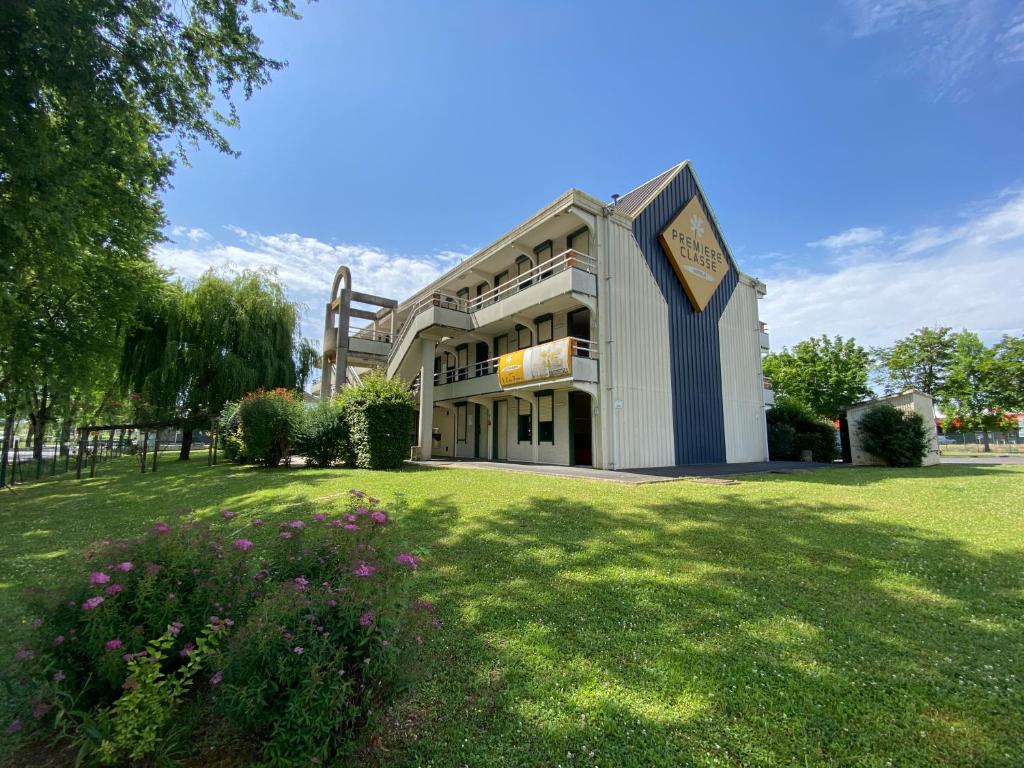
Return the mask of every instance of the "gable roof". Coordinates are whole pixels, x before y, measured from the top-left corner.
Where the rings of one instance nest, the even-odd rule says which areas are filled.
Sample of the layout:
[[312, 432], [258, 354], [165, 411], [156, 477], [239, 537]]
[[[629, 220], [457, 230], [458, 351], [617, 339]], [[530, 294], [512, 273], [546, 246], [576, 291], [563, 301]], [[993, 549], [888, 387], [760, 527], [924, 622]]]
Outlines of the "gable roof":
[[615, 205], [615, 210], [631, 219], [635, 219], [639, 214], [689, 162], [683, 161], [645, 182], [619, 198]]

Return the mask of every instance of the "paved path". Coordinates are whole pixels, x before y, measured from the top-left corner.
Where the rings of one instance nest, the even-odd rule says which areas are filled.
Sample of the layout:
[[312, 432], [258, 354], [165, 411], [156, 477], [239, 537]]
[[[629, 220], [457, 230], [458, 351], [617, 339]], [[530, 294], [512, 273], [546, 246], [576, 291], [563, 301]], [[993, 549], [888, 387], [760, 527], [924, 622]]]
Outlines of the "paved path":
[[1024, 465], [1024, 456], [1011, 456], [994, 454], [990, 456], [980, 457], [940, 457], [941, 464], [995, 465]]
[[573, 467], [523, 463], [464, 460], [435, 459], [428, 461], [413, 462], [425, 466], [490, 469], [583, 479], [593, 479], [632, 484], [663, 482], [684, 478], [711, 478], [760, 472], [787, 473], [833, 467], [849, 466], [799, 462], [769, 462], [691, 465], [656, 468], [647, 468], [624, 471], [603, 470], [586, 467]]

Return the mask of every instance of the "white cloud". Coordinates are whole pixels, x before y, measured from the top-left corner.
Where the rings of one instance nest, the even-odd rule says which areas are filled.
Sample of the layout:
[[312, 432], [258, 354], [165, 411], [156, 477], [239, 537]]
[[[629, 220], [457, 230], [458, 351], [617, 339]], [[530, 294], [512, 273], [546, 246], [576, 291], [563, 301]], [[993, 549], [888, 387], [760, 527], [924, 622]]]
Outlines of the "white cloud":
[[1019, 0], [844, 0], [843, 5], [852, 24], [852, 35], [859, 38], [888, 33], [899, 36], [897, 48], [905, 56], [904, 67], [925, 72], [932, 84], [935, 98], [965, 98], [970, 92], [968, 81], [976, 75], [982, 77], [992, 66], [1024, 61], [1024, 17]]
[[850, 242], [848, 252], [836, 248], [839, 269], [830, 273], [790, 272], [764, 276], [769, 291], [761, 306], [761, 316], [771, 326], [773, 347], [777, 350], [813, 335], [827, 334], [854, 337], [865, 346], [887, 344], [919, 327], [938, 324], [977, 331], [990, 342], [1004, 333], [1024, 334], [1024, 190], [1009, 195], [968, 220], [949, 227], [925, 227], [867, 249]]
[[[402, 300], [431, 281], [463, 259], [468, 254], [445, 251], [419, 257], [388, 253], [372, 246], [326, 243], [315, 238], [292, 233], [264, 235], [235, 227], [226, 227], [233, 241], [225, 244], [214, 240], [207, 232], [175, 227], [170, 232], [171, 236], [190, 243], [163, 243], [154, 250], [157, 262], [184, 279], [194, 279], [211, 267], [233, 271], [248, 269], [272, 269], [276, 272], [290, 299], [302, 305], [302, 334], [319, 342], [323, 331], [323, 305], [327, 302], [334, 274], [339, 266], [346, 265], [351, 269], [354, 288], [359, 291]], [[189, 232], [200, 232], [206, 237], [188, 237]]]
[[812, 247], [823, 247], [833, 250], [842, 249], [857, 246], [862, 246], [878, 242], [885, 236], [881, 230], [862, 227], [855, 227], [842, 232], [807, 244]]

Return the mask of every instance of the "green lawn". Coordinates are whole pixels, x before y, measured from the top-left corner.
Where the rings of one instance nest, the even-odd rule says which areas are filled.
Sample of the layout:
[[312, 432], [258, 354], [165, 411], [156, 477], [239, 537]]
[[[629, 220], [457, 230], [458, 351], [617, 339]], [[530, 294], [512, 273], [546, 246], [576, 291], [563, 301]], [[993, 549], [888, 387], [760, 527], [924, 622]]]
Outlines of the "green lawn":
[[1024, 766], [1024, 467], [951, 466], [919, 470], [833, 470], [742, 478], [738, 485], [705, 485], [686, 481], [638, 486], [469, 469], [414, 469], [390, 473], [214, 467], [200, 460], [187, 467], [166, 460], [155, 476], [130, 473], [128, 463], [104, 465], [94, 481], [59, 480], [0, 494], [0, 599], [9, 636], [23, 623], [19, 591], [70, 565], [80, 547], [99, 538], [130, 535], [189, 510], [206, 517], [225, 507], [267, 518], [287, 514], [286, 505], [359, 487], [392, 502], [402, 496], [399, 536], [430, 552], [418, 578], [422, 592], [437, 603], [444, 626], [435, 639], [436, 662], [393, 711], [380, 714], [366, 759], [377, 766], [678, 766], [683, 765]]

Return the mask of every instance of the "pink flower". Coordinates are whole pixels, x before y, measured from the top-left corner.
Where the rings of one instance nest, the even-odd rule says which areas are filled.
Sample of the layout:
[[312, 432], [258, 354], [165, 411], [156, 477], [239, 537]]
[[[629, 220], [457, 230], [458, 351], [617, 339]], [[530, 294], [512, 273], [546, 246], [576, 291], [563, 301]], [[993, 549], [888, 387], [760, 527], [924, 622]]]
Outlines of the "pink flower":
[[33, 659], [33, 653], [22, 646], [16, 651], [15, 658], [18, 661], [27, 661]]
[[353, 514], [347, 514], [346, 517], [346, 521], [350, 523], [353, 523], [357, 522], [357, 517]]
[[236, 513], [229, 509], [225, 509], [220, 513], [224, 519], [230, 519], [234, 517]]
[[372, 611], [367, 611], [361, 615], [359, 621], [362, 626], [369, 626], [374, 622], [375, 616]]
[[291, 539], [292, 537], [292, 533], [288, 531], [284, 531], [280, 533], [280, 538], [285, 539]]
[[180, 622], [172, 622], [168, 627], [168, 632], [173, 636], [177, 636], [180, 632], [184, 625]]
[[312, 517], [313, 520], [319, 522], [323, 522], [328, 516], [324, 513], [315, 513]]
[[301, 646], [296, 646], [292, 649], [294, 654], [300, 655], [304, 653], [304, 648]]
[[261, 581], [269, 576], [269, 572], [266, 568], [262, 568], [253, 576], [254, 580]]
[[372, 519], [377, 523], [381, 525], [385, 525], [388, 521], [388, 517], [386, 513], [379, 510], [375, 510], [371, 515]]
[[353, 570], [353, 575], [360, 577], [367, 577], [376, 572], [377, 568], [364, 561], [360, 561], [359, 565]]
[[89, 580], [90, 584], [94, 586], [105, 584], [110, 581], [110, 577], [105, 573], [97, 571], [91, 574]]
[[261, 518], [257, 518], [253, 520], [251, 524], [256, 527], [258, 527], [264, 525], [264, 520]]
[[309, 585], [309, 580], [302, 576], [293, 579], [297, 589], [300, 591], [305, 591]]
[[108, 586], [105, 590], [106, 594], [113, 596], [123, 591], [123, 585], [115, 583]]
[[344, 529], [351, 531], [358, 531], [360, 527], [356, 524], [352, 523], [348, 523], [343, 526]]
[[86, 611], [92, 611], [104, 602], [104, 598], [100, 596], [94, 596], [83, 602], [81, 608]]
[[162, 566], [154, 563], [148, 563], [145, 567], [146, 574], [151, 576], [158, 574], [162, 570]]
[[239, 539], [234, 541], [233, 546], [234, 548], [243, 552], [246, 552], [251, 549], [254, 545], [252, 541], [247, 539]]
[[155, 534], [165, 534], [170, 533], [171, 529], [169, 525], [163, 522], [157, 522], [150, 531]]
[[362, 506], [357, 506], [355, 510], [356, 514], [361, 515], [365, 515], [369, 513], [369, 508], [361, 505]]
[[195, 645], [191, 642], [187, 642], [179, 652], [179, 655], [184, 658], [189, 656], [194, 649], [195, 651]]
[[32, 709], [32, 714], [35, 719], [40, 719], [46, 715], [52, 709], [52, 705], [37, 700], [33, 702]]
[[105, 645], [106, 650], [111, 651], [118, 650], [123, 646], [123, 642], [119, 639], [111, 639], [106, 642]]
[[119, 570], [123, 572], [128, 572], [132, 571], [134, 567], [133, 563], [129, 561], [124, 562], [120, 563], [115, 567]]
[[55, 682], [60, 682], [65, 680], [65, 676], [63, 672], [58, 671], [53, 674], [52, 679]]
[[210, 678], [209, 683], [212, 685], [218, 685], [222, 681], [223, 675], [221, 671], [216, 671]]
[[52, 642], [53, 646], [59, 646], [64, 643], [65, 639], [64, 635], [57, 635]]
[[395, 558], [395, 562], [400, 565], [404, 565], [410, 569], [417, 569], [418, 562], [414, 556], [408, 553], [399, 553]]
[[6, 730], [6, 734], [12, 734], [17, 733], [21, 731], [22, 727], [21, 721], [18, 719], [16, 719], [10, 723]]

